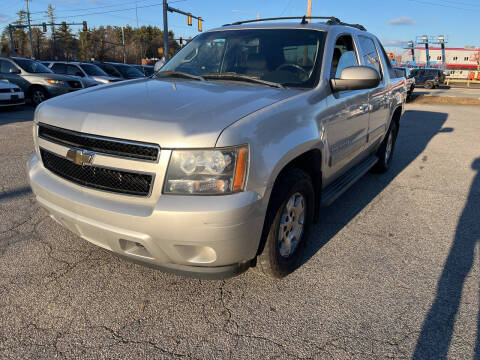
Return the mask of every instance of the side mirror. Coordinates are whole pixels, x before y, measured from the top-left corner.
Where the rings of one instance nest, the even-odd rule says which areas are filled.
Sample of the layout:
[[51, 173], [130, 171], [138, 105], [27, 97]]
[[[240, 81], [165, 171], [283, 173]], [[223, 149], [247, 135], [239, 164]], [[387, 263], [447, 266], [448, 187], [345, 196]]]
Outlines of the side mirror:
[[374, 88], [378, 86], [381, 80], [378, 71], [370, 67], [366, 66], [356, 66], [352, 67], [347, 67], [342, 71], [340, 79], [335, 78], [330, 80], [333, 92], [345, 91], [350, 90], [357, 90]]
[[22, 72], [18, 69], [14, 68], [10, 68], [9, 71], [9, 73], [14, 74], [19, 74]]

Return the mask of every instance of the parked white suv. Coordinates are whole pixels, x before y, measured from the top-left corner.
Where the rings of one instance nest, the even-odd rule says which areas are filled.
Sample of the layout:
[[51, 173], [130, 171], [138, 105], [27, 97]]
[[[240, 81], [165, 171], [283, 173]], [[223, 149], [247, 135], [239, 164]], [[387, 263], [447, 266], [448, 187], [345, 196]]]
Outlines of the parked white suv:
[[61, 224], [88, 241], [131, 260], [170, 271], [210, 278], [232, 276], [254, 266], [273, 277], [282, 277], [295, 270], [302, 260], [312, 222], [321, 215], [320, 206], [327, 206], [370, 169], [385, 171], [390, 167], [405, 100], [406, 78], [397, 77], [379, 40], [360, 26], [346, 24], [335, 18], [325, 18], [326, 22], [308, 24], [305, 17], [296, 22], [283, 23], [249, 22], [229, 25], [198, 35], [163, 67], [156, 76], [84, 90], [81, 95], [49, 100], [37, 109], [34, 122], [35, 153], [28, 163], [28, 176], [37, 200]]

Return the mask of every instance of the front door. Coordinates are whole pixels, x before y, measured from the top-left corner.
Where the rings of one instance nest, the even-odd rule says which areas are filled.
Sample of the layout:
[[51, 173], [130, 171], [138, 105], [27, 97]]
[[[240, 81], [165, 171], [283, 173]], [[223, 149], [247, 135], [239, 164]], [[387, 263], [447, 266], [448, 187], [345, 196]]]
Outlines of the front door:
[[[347, 170], [354, 161], [366, 147], [369, 116], [368, 97], [369, 93], [368, 90], [354, 90], [352, 91], [343, 91], [330, 94], [327, 98], [328, 108], [328, 112], [325, 116], [325, 122], [326, 138], [328, 145], [328, 159], [329, 173], [334, 174], [339, 174]], [[350, 35], [341, 35], [337, 38], [331, 61], [330, 79], [335, 78], [340, 78], [343, 69], [353, 66], [359, 66], [358, 57], [352, 36]]]

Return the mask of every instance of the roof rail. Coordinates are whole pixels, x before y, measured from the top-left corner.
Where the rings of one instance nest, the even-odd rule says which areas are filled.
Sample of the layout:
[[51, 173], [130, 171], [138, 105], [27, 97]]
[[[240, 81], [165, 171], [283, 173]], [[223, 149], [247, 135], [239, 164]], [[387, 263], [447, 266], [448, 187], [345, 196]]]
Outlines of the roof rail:
[[309, 16], [303, 16], [299, 17], [283, 17], [265, 18], [248, 20], [235, 22], [230, 24], [226, 24], [222, 26], [237, 25], [258, 22], [270, 21], [281, 20], [296, 20], [300, 19], [302, 24], [306, 24], [308, 23], [307, 19], [316, 19], [327, 20], [325, 24], [332, 25], [341, 25], [353, 27], [358, 29], [362, 31], [366, 31], [365, 27], [359, 24], [351, 24], [342, 22], [341, 20], [337, 18], [332, 16], [328, 17]]
[[307, 23], [306, 19], [320, 19], [333, 21], [337, 22], [341, 22], [338, 18], [334, 17], [313, 17], [302, 16], [298, 17], [283, 17], [265, 18], [249, 20], [235, 22], [231, 24], [226, 24], [222, 26], [237, 25], [248, 23], [261, 22], [265, 21], [286, 20], [302, 19], [301, 24], [305, 24]]

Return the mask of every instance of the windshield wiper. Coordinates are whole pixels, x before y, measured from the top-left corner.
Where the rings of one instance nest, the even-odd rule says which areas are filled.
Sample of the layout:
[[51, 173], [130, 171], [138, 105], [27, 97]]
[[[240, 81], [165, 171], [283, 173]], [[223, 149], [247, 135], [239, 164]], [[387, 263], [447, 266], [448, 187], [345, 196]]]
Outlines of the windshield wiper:
[[280, 88], [285, 88], [282, 84], [260, 79], [258, 77], [235, 73], [233, 72], [229, 72], [225, 73], [212, 73], [202, 74], [203, 79], [212, 79], [233, 80], [237, 80], [254, 83], [266, 85], [271, 87]]
[[168, 71], [160, 71], [154, 74], [159, 77], [161, 76], [164, 77], [181, 77], [200, 81], [204, 81], [205, 80], [202, 76], [194, 75], [185, 72], [170, 70], [166, 70]]

